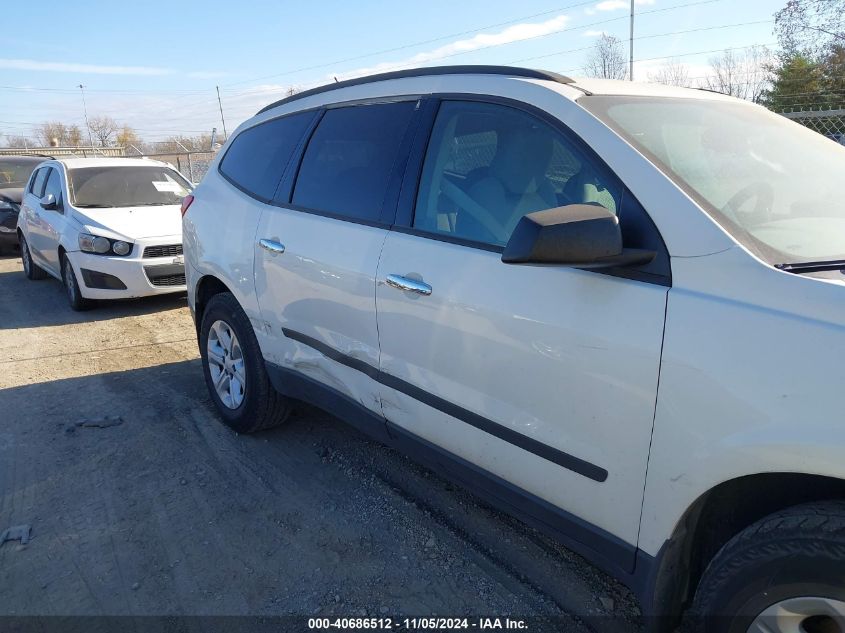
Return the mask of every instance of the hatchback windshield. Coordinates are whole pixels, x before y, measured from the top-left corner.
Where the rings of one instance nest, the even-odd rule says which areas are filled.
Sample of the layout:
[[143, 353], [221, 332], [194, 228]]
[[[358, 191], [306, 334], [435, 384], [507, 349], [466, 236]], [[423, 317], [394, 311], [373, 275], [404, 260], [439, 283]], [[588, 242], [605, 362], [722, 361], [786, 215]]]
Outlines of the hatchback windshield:
[[842, 197], [840, 180], [845, 172], [845, 147], [776, 114], [744, 104], [706, 100], [644, 97], [586, 97], [578, 101], [614, 129], [677, 183], [741, 243], [772, 264], [797, 263], [845, 259], [845, 202]]
[[165, 205], [180, 204], [183, 197], [191, 191], [191, 185], [174, 170], [159, 166], [128, 166], [93, 167], [77, 168], [68, 170], [68, 177], [70, 193], [74, 206], [81, 207], [119, 207]]
[[0, 161], [0, 189], [7, 188], [23, 188], [31, 174], [39, 164], [41, 160], [24, 160], [4, 159]]

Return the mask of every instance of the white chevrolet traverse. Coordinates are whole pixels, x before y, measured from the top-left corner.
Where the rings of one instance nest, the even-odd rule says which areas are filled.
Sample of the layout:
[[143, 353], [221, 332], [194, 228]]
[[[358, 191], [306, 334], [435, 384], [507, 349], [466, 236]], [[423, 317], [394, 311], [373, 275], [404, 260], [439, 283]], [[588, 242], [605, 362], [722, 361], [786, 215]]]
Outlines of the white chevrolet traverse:
[[547, 72], [501, 67], [442, 67], [377, 75], [310, 90], [272, 104], [242, 125], [226, 144], [200, 186], [183, 204], [188, 298], [195, 319], [206, 382], [223, 420], [237, 431], [251, 432], [283, 422], [293, 400], [311, 401], [464, 484], [500, 507], [556, 537], [632, 587], [653, 627], [671, 627], [684, 611], [702, 631], [841, 631], [845, 600], [845, 392], [839, 384], [845, 349], [845, 210], [838, 182], [845, 172], [845, 148], [758, 106], [706, 91], [599, 80], [574, 80]]

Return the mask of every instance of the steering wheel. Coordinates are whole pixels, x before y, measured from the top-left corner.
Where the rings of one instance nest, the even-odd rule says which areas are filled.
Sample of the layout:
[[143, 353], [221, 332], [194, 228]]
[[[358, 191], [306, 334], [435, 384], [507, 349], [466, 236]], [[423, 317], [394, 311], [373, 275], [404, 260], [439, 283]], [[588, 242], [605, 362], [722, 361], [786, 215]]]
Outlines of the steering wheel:
[[[763, 181], [757, 181], [749, 184], [741, 189], [729, 199], [722, 209], [736, 221], [741, 224], [751, 223], [752, 224], [764, 222], [770, 219], [774, 198], [774, 189], [771, 184]], [[755, 199], [754, 208], [748, 211], [742, 210], [742, 206], [751, 199]]]

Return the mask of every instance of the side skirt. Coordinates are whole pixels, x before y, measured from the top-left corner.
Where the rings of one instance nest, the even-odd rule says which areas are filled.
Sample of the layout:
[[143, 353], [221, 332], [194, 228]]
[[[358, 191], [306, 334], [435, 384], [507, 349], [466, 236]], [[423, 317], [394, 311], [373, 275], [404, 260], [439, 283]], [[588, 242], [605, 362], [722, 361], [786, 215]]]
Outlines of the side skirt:
[[285, 396], [306, 402], [322, 409], [377, 440], [405, 454], [439, 474], [457, 482], [498, 509], [511, 515], [551, 537], [627, 585], [640, 600], [646, 614], [650, 611], [646, 606], [653, 603], [653, 579], [659, 560], [605, 531], [567, 512], [487, 471], [396, 425], [368, 409], [348, 396], [298, 371], [267, 362], [266, 367], [274, 388]]

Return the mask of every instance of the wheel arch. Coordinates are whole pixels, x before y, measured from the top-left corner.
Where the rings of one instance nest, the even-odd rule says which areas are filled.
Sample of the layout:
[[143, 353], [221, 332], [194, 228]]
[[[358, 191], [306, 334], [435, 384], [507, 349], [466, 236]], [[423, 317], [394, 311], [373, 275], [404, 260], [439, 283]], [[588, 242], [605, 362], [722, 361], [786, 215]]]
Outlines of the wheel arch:
[[204, 275], [197, 282], [194, 296], [195, 326], [198, 333], [202, 319], [203, 313], [210, 299], [215, 295], [222, 293], [226, 293], [235, 294], [224, 282], [214, 275]]
[[660, 617], [660, 630], [669, 630], [676, 625], [681, 613], [691, 604], [699, 581], [708, 564], [720, 549], [736, 534], [765, 516], [801, 503], [833, 499], [845, 499], [845, 480], [825, 476], [797, 473], [774, 472], [747, 475], [720, 483], [698, 497], [686, 510], [658, 555], [659, 562], [652, 575], [650, 598], [651, 604], [645, 605], [647, 612]]

